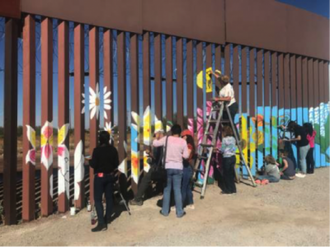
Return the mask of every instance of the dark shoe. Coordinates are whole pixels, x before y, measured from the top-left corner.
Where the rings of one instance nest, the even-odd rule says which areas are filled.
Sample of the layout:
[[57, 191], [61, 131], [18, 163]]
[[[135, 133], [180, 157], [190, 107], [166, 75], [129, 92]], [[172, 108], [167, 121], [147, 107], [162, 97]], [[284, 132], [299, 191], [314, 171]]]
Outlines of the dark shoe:
[[107, 230], [107, 225], [106, 224], [100, 225], [102, 224], [98, 224], [95, 228], [91, 229], [92, 232], [96, 232], [103, 231]]
[[162, 211], [161, 209], [159, 213], [163, 216], [167, 217], [168, 215], [163, 214]]
[[105, 215], [104, 220], [104, 221], [106, 224], [110, 224], [111, 222], [111, 218], [108, 219]]
[[129, 202], [130, 205], [142, 206], [143, 205], [143, 201], [141, 200], [142, 201], [138, 201], [134, 199], [130, 201]]
[[186, 214], [186, 212], [182, 212], [184, 213], [180, 216], [177, 216], [177, 218], [181, 218], [185, 216]]

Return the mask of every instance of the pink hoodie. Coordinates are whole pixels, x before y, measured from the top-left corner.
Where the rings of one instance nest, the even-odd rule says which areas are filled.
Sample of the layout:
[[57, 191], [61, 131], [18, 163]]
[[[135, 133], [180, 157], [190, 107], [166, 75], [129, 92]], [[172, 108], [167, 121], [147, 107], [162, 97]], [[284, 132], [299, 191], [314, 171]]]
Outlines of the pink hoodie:
[[[186, 159], [189, 157], [189, 153], [187, 144], [185, 140], [179, 137], [169, 136], [168, 138], [166, 156], [166, 161], [165, 168], [168, 169], [177, 169], [182, 170], [183, 168], [183, 158]], [[161, 138], [163, 139], [153, 141], [153, 146], [155, 147], [164, 146], [166, 141], [166, 137]]]
[[314, 142], [316, 134], [316, 132], [317, 131], [313, 130], [313, 133], [311, 137], [308, 133], [307, 136], [307, 140], [309, 141], [310, 147], [310, 148], [314, 148], [315, 145]]

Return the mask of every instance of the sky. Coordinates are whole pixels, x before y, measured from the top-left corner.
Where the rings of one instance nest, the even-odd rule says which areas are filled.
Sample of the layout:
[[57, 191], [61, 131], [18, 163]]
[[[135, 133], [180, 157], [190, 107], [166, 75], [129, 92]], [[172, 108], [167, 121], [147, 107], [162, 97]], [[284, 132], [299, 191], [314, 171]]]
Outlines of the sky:
[[329, 0], [276, 0], [279, 2], [285, 3], [314, 13], [320, 15], [329, 19]]
[[[277, 0], [277, 1], [295, 6], [302, 9], [312, 12], [325, 17], [329, 19], [329, 0]], [[0, 18], [0, 126], [3, 126], [4, 106], [4, 83], [3, 85], [4, 75], [3, 71], [4, 63], [4, 18]], [[41, 101], [41, 94], [40, 85], [41, 81], [40, 70], [40, 40], [37, 36], [36, 41], [37, 58], [36, 67], [37, 72], [36, 77], [36, 103], [37, 125], [40, 125]], [[20, 62], [18, 68], [19, 72], [18, 77], [19, 82], [18, 120], [18, 125], [21, 125], [22, 121], [22, 112], [23, 114], [22, 105], [22, 62]], [[57, 89], [57, 58], [55, 55], [54, 60], [54, 74], [53, 79], [54, 83], [53, 85], [54, 93], [53, 97], [54, 109], [54, 122], [57, 122], [57, 106], [56, 102], [58, 98]], [[73, 97], [70, 97], [70, 115], [73, 115]], [[88, 70], [88, 50], [86, 50], [85, 69]], [[73, 77], [70, 77], [70, 91], [73, 92]], [[117, 95], [113, 94], [112, 99], [115, 103], [118, 100]], [[57, 47], [56, 40], [57, 33], [54, 33], [55, 40], [54, 45], [56, 51]], [[70, 60], [70, 71], [73, 71], [73, 60]], [[20, 51], [22, 48], [22, 42], [19, 42], [18, 46]], [[88, 87], [89, 84], [88, 77], [86, 77], [85, 82]], [[142, 83], [142, 71], [140, 71], [140, 83]], [[22, 54], [19, 52], [19, 60], [22, 61]], [[103, 83], [103, 79], [101, 75], [100, 80], [101, 87]], [[100, 56], [100, 66], [102, 67], [102, 59]], [[72, 42], [73, 38], [70, 33], [70, 42]], [[144, 109], [140, 108], [140, 113], [144, 111]], [[87, 113], [84, 118], [88, 120]], [[130, 105], [129, 98], [128, 96], [128, 105]], [[117, 84], [115, 86], [114, 92], [117, 88]], [[35, 28], [40, 29], [40, 25]], [[153, 56], [153, 52], [151, 50], [151, 56]], [[151, 68], [151, 73], [153, 73], [153, 68]], [[153, 90], [153, 81], [151, 84]], [[154, 96], [151, 101], [154, 102]], [[130, 93], [129, 87], [127, 92]], [[88, 43], [88, 39], [84, 42]], [[70, 46], [70, 50], [74, 48]], [[87, 89], [84, 93], [88, 93]], [[102, 40], [101, 35], [99, 40]], [[175, 58], [175, 52], [174, 54], [174, 60]], [[54, 25], [56, 25], [55, 21]]]

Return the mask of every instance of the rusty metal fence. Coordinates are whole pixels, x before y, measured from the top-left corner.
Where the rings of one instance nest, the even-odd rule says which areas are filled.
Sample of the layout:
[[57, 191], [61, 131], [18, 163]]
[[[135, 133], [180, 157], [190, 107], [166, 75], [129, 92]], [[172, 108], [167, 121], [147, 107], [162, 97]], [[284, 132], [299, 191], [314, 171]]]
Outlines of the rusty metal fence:
[[[23, 222], [33, 220], [40, 201], [41, 216], [47, 216], [57, 211], [64, 214], [72, 203], [78, 208], [83, 208], [86, 202], [85, 193], [93, 201], [93, 170], [84, 164], [84, 156], [89, 155], [97, 144], [97, 132], [103, 129], [109, 131], [119, 152], [120, 164], [119, 171], [126, 176], [129, 189], [136, 192], [141, 173], [149, 170], [144, 151], [151, 146], [153, 130], [160, 128], [169, 129], [172, 124], [177, 123], [193, 131], [199, 144], [203, 136], [203, 127], [210, 108], [210, 100], [217, 94], [212, 79], [207, 72], [211, 69], [218, 69], [230, 77], [240, 109], [235, 121], [243, 139], [243, 151], [253, 173], [262, 166], [264, 156], [270, 154], [278, 158], [278, 125], [286, 123], [290, 119], [300, 123], [311, 122], [317, 131], [315, 151], [316, 167], [330, 166], [329, 127], [329, 62], [325, 60], [228, 43], [222, 45], [146, 31], [142, 35], [77, 23], [26, 14], [22, 20], [5, 19], [4, 54], [4, 159], [3, 182], [0, 194], [3, 199], [6, 225], [17, 223], [17, 214], [21, 214]], [[22, 181], [17, 184], [17, 129], [18, 103], [21, 99], [23, 115], [22, 162]], [[18, 73], [22, 69], [22, 99], [18, 98]], [[40, 118], [40, 135], [36, 131], [36, 118]], [[36, 101], [41, 105], [40, 116], [36, 112]], [[21, 199], [16, 196], [18, 190], [22, 191]], [[22, 42], [22, 50], [18, 50], [18, 42]], [[73, 144], [69, 142], [71, 131]], [[40, 74], [35, 69], [40, 65]], [[35, 83], [40, 75], [40, 84]], [[35, 46], [37, 41], [41, 49]], [[20, 68], [20, 51], [22, 56]], [[295, 157], [298, 151], [294, 148]]]

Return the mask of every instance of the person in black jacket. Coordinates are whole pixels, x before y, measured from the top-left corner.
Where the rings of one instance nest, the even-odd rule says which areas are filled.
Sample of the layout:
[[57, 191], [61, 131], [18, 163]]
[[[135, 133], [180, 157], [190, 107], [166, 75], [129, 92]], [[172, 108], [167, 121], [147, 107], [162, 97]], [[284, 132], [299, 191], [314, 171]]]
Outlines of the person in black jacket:
[[[113, 145], [110, 145], [110, 134], [106, 131], [101, 131], [99, 135], [99, 141], [100, 145], [93, 150], [92, 158], [90, 161], [90, 165], [94, 170], [94, 196], [95, 206], [97, 214], [98, 220], [98, 225], [92, 229], [92, 232], [102, 231], [107, 229], [107, 223], [110, 219], [112, 209], [113, 205], [113, 195], [114, 174], [118, 167], [119, 163], [118, 153], [116, 149]], [[104, 212], [102, 200], [103, 193], [105, 193], [106, 203], [106, 213], [104, 217]]]
[[[145, 193], [152, 181], [152, 173], [155, 166], [160, 165], [161, 160], [163, 156], [163, 147], [159, 147], [157, 148], [153, 148], [153, 153], [150, 153], [149, 149], [146, 152], [149, 157], [149, 160], [151, 167], [148, 172], [144, 175], [139, 185], [138, 190], [133, 200], [132, 200], [128, 203], [133, 206], [142, 206], [143, 204], [143, 197]], [[164, 135], [164, 131], [161, 129], [157, 129], [154, 134], [154, 139], [156, 135], [157, 133], [158, 135], [158, 139], [161, 139]], [[160, 186], [162, 185], [157, 185]]]

